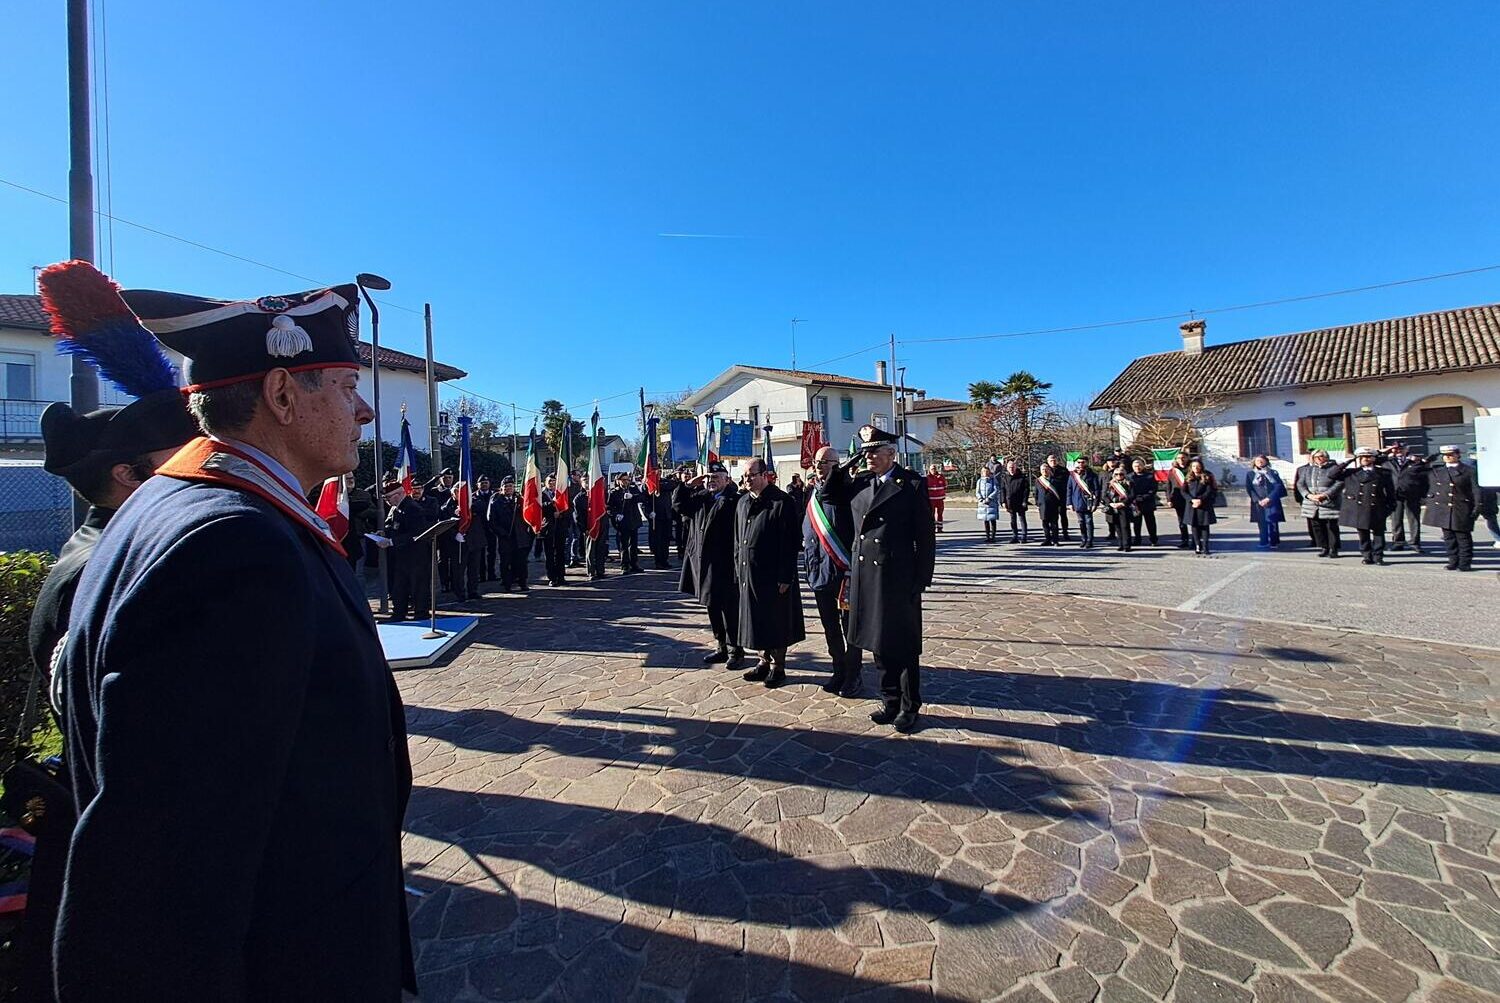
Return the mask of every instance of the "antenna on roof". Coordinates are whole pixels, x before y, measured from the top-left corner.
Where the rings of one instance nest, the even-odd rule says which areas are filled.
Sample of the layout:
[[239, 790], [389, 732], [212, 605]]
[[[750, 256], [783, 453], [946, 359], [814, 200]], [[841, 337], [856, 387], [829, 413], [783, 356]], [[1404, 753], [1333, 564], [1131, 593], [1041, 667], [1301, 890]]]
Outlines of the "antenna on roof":
[[806, 319], [794, 317], [790, 320], [791, 334], [791, 370], [797, 371], [796, 358], [796, 335], [797, 325], [801, 323], [807, 322]]

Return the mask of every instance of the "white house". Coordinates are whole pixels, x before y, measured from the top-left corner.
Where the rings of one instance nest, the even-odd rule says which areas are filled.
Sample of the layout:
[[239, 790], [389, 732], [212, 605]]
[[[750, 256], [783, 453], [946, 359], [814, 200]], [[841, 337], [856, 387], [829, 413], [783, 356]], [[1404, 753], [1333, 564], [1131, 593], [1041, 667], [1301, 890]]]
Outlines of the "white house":
[[[772, 455], [783, 485], [792, 474], [801, 471], [800, 452], [804, 421], [821, 421], [825, 440], [845, 450], [859, 427], [868, 423], [888, 430], [893, 424], [893, 389], [887, 381], [884, 361], [877, 363], [875, 381], [833, 374], [736, 364], [727, 369], [683, 402], [700, 420], [709, 415], [750, 420], [754, 427], [754, 448], [758, 456], [764, 446], [763, 427], [770, 425]], [[908, 449], [920, 449], [920, 443], [908, 443]], [[728, 457], [725, 462], [735, 465], [737, 461]]]
[[[39, 418], [48, 403], [70, 399], [71, 358], [57, 352], [39, 296], [24, 294], [0, 294], [0, 402], [0, 451], [40, 452]], [[382, 436], [389, 442], [399, 442], [400, 405], [408, 404], [414, 446], [425, 451], [430, 441], [424, 359], [382, 346], [380, 350]], [[358, 347], [362, 363], [361, 388], [366, 395], [372, 394], [371, 344], [361, 341]], [[101, 405], [124, 405], [131, 399], [101, 380], [99, 389]], [[435, 363], [435, 377], [439, 382], [464, 378], [468, 374], [451, 366]], [[364, 439], [374, 440], [373, 424], [365, 428]], [[166, 354], [181, 368], [182, 358], [169, 350]]]
[[1254, 455], [1267, 453], [1280, 473], [1288, 476], [1312, 448], [1326, 448], [1336, 460], [1363, 446], [1381, 447], [1401, 440], [1423, 455], [1451, 442], [1474, 449], [1474, 418], [1500, 408], [1500, 305], [1482, 305], [1205, 347], [1206, 322], [1196, 319], [1180, 326], [1183, 349], [1136, 358], [1090, 405], [1092, 409], [1114, 409], [1123, 448], [1158, 445], [1145, 439], [1180, 418], [1193, 426], [1211, 470], [1240, 478]]

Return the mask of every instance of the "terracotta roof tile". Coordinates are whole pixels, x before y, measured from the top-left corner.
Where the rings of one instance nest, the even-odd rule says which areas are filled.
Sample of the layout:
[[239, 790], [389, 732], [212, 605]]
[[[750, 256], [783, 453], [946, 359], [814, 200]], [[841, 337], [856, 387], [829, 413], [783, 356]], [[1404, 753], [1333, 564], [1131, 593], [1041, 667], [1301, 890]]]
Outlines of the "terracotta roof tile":
[[51, 325], [41, 306], [40, 297], [34, 295], [14, 294], [0, 294], [0, 326], [48, 331]]
[[1185, 389], [1194, 396], [1219, 397], [1340, 382], [1426, 375], [1445, 372], [1500, 367], [1500, 304], [1489, 304], [1205, 347], [1201, 355], [1188, 357], [1181, 350], [1136, 358], [1089, 406], [1096, 410], [1171, 399]]
[[[740, 368], [766, 373], [776, 374], [832, 386], [845, 386], [855, 388], [877, 389], [889, 391], [890, 385], [868, 380], [828, 373], [739, 364]], [[908, 391], [918, 389], [909, 386]]]
[[945, 411], [959, 409], [968, 409], [970, 406], [968, 402], [939, 398], [926, 398], [909, 402], [907, 408], [907, 414], [917, 414], [934, 411]]

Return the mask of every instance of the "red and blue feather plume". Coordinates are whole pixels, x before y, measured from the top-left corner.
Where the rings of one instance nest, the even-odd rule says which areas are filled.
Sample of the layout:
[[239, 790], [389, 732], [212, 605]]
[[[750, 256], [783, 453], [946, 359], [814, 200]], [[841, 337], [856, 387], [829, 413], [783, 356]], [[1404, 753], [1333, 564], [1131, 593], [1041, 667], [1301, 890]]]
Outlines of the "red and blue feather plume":
[[59, 353], [80, 356], [104, 378], [126, 394], [137, 397], [177, 387], [177, 372], [154, 336], [143, 325], [121, 297], [119, 286], [88, 262], [73, 260], [48, 266], [38, 277], [43, 307], [51, 319], [51, 332], [57, 339]]

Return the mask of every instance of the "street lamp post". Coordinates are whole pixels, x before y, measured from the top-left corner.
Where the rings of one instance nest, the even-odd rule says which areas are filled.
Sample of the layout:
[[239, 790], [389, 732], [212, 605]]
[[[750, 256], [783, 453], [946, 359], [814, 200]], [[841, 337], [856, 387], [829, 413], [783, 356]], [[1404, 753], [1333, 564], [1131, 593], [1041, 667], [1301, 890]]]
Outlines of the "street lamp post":
[[[381, 423], [379, 347], [379, 311], [369, 290], [384, 291], [391, 289], [391, 283], [383, 277], [370, 273], [359, 273], [356, 277], [356, 283], [371, 313], [372, 341], [371, 361], [372, 377], [372, 406], [374, 414], [374, 440], [373, 447], [374, 493], [377, 515], [377, 526], [382, 532], [385, 520], [385, 503], [383, 489], [383, 441]], [[388, 610], [388, 597], [385, 589], [380, 589], [379, 613], [385, 614]], [[383, 555], [382, 564], [389, 558]]]

